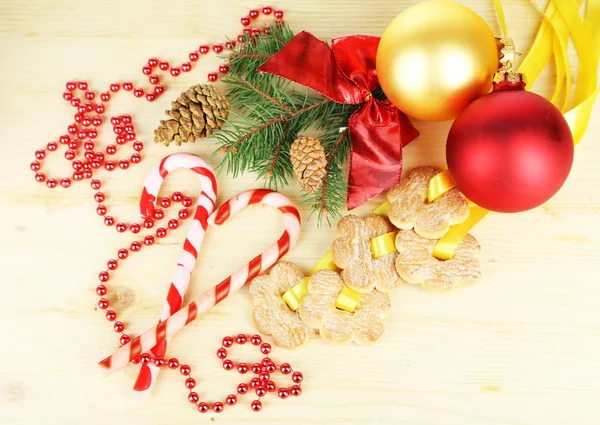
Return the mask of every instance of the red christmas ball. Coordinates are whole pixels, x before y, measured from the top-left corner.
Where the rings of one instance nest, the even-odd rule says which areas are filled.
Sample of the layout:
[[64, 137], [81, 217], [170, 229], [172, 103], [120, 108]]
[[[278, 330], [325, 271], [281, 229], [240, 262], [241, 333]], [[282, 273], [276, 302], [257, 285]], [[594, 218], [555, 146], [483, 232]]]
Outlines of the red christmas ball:
[[469, 199], [483, 208], [498, 212], [518, 212], [535, 208], [550, 199], [563, 185], [571, 170], [574, 154], [574, 145], [572, 135], [568, 125], [560, 111], [542, 96], [524, 90], [523, 84], [511, 84], [505, 81], [497, 85], [492, 92], [473, 101], [456, 119], [449, 132], [446, 149], [448, 167], [458, 189]]

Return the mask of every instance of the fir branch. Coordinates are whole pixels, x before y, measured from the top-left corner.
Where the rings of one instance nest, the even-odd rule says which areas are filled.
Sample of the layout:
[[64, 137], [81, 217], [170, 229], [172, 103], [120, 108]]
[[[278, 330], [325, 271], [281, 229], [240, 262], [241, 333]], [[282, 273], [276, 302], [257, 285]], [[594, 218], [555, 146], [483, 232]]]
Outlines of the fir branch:
[[269, 178], [273, 175], [273, 171], [275, 168], [280, 157], [281, 153], [285, 140], [285, 133], [287, 133], [289, 129], [289, 127], [286, 123], [284, 126], [284, 134], [275, 152], [273, 159], [269, 168], [265, 174], [265, 178]]
[[334, 144], [331, 148], [326, 157], [326, 172], [321, 189], [320, 194], [320, 209], [323, 214], [328, 214], [327, 201], [327, 184], [332, 164], [332, 160], [335, 154], [338, 150], [342, 141], [347, 134], [348, 130], [346, 129], [340, 133], [340, 135]]
[[282, 104], [278, 101], [265, 92], [256, 87], [250, 83], [238, 77], [232, 77], [232, 80], [239, 84], [243, 85], [249, 88], [262, 96], [280, 108], [283, 109], [289, 113], [292, 113], [292, 111], [289, 107]]

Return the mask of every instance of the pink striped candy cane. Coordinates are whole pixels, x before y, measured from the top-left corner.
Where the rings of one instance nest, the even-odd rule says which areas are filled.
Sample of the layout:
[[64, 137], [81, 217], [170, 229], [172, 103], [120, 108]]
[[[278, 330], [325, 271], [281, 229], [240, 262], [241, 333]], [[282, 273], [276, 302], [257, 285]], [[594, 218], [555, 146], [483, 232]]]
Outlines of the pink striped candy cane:
[[209, 224], [213, 227], [219, 227], [230, 217], [248, 205], [261, 204], [272, 206], [280, 210], [284, 217], [285, 229], [278, 241], [261, 254], [220, 283], [155, 327], [146, 331], [108, 357], [101, 361], [99, 365], [108, 375], [124, 367], [136, 357], [149, 349], [171, 337], [185, 326], [226, 298], [256, 276], [273, 265], [288, 252], [291, 247], [297, 242], [300, 230], [300, 216], [298, 211], [288, 198], [274, 191], [263, 189], [259, 189], [241, 193], [223, 204], [209, 217]]
[[[166, 176], [177, 169], [191, 169], [200, 177], [202, 191], [200, 195], [191, 226], [184, 243], [160, 318], [160, 322], [165, 321], [182, 307], [183, 302], [207, 227], [209, 217], [215, 208], [217, 186], [216, 177], [211, 167], [201, 158], [195, 155], [183, 153], [177, 153], [164, 158], [151, 172], [147, 178], [144, 187], [140, 203], [140, 211], [143, 218], [152, 217], [155, 209], [159, 191]], [[142, 394], [149, 394], [160, 370], [154, 363], [141, 364], [140, 372], [134, 386], [134, 390]], [[155, 357], [164, 357], [169, 339], [165, 339], [151, 349], [152, 353]]]

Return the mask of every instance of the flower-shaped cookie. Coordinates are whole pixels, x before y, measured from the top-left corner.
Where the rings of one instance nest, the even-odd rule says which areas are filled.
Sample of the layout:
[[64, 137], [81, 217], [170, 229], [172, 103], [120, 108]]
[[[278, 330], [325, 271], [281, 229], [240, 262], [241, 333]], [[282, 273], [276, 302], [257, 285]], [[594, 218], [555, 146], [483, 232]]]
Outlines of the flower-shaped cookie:
[[469, 217], [469, 207], [463, 195], [455, 188], [444, 193], [430, 203], [427, 202], [427, 193], [430, 180], [440, 172], [432, 167], [423, 166], [415, 169], [398, 185], [391, 188], [386, 195], [391, 205], [389, 212], [389, 219], [398, 229], [410, 230], [414, 228], [415, 232], [420, 236], [432, 239], [437, 239], [443, 237], [452, 225], [461, 223]]
[[481, 265], [476, 257], [480, 250], [480, 245], [474, 237], [468, 234], [460, 241], [453, 258], [443, 261], [431, 256], [438, 240], [423, 238], [411, 230], [407, 231], [401, 230], [396, 237], [396, 247], [399, 253], [396, 262], [396, 268], [402, 279], [411, 284], [420, 284], [427, 290], [431, 292], [441, 292], [460, 286], [467, 286], [473, 284], [481, 277]]
[[370, 292], [375, 288], [383, 292], [388, 292], [397, 287], [401, 284], [401, 280], [396, 271], [394, 263], [398, 253], [391, 253], [376, 259], [373, 258], [370, 248], [371, 239], [386, 233], [392, 232], [394, 228], [386, 218], [378, 215], [370, 215], [363, 219], [353, 215], [348, 215], [339, 221], [337, 228], [339, 236], [333, 243], [331, 250], [333, 261], [342, 270], [342, 277], [346, 285], [351, 289], [360, 293]]
[[301, 348], [308, 342], [309, 338], [317, 336], [317, 332], [304, 324], [297, 313], [291, 310], [283, 300], [282, 295], [301, 281], [305, 276], [297, 265], [287, 262], [278, 262], [268, 275], [262, 275], [253, 279], [249, 286], [249, 295], [254, 307], [252, 314], [256, 326], [262, 333], [273, 336], [275, 343], [279, 346], [290, 349]]
[[372, 291], [363, 295], [358, 302], [353, 313], [337, 309], [335, 303], [338, 296], [344, 287], [344, 283], [338, 273], [326, 269], [318, 272], [311, 277], [308, 284], [308, 294], [302, 299], [299, 310], [300, 316], [307, 326], [317, 328], [322, 339], [329, 343], [336, 344], [346, 344], [353, 341], [359, 345], [368, 345], [380, 338], [384, 331], [383, 319], [391, 307], [389, 295], [376, 291]]

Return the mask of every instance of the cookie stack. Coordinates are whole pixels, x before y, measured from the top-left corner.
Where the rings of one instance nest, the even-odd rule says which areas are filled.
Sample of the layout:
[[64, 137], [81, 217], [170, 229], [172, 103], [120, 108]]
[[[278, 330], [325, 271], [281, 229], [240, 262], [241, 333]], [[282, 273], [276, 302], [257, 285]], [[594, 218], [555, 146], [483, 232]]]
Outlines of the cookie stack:
[[[250, 284], [250, 297], [254, 305], [253, 315], [254, 321], [261, 332], [272, 335], [276, 344], [290, 349], [303, 347], [311, 337], [319, 336], [327, 342], [337, 344], [355, 343], [366, 346], [377, 340], [384, 332], [383, 319], [391, 307], [388, 293], [405, 282], [419, 285], [431, 292], [443, 292], [459, 286], [467, 286], [479, 280], [481, 269], [477, 256], [481, 248], [473, 236], [467, 234], [459, 244], [451, 259], [443, 261], [433, 256], [435, 245], [449, 230], [451, 226], [464, 222], [469, 216], [470, 209], [467, 200], [457, 189], [451, 189], [431, 202], [427, 202], [428, 182], [440, 172], [432, 167], [420, 167], [413, 170], [402, 183], [390, 189], [387, 195], [390, 206], [387, 216], [374, 214], [364, 218], [350, 215], [340, 220], [337, 227], [338, 235], [331, 247], [332, 264], [306, 278], [298, 266], [288, 262], [281, 262], [274, 267], [269, 275], [256, 277]], [[291, 292], [296, 293], [297, 305], [292, 305], [283, 298]], [[351, 303], [343, 302], [350, 295]]]

